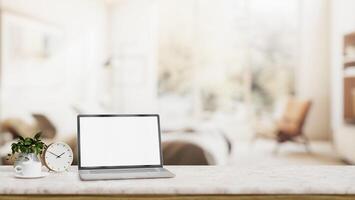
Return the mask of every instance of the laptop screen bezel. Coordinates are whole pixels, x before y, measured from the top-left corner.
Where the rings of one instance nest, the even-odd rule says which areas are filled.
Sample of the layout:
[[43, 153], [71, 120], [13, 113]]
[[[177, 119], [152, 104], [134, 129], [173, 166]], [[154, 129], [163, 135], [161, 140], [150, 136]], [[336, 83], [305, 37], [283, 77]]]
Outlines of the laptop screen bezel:
[[[160, 119], [159, 114], [81, 114], [77, 115], [77, 134], [78, 162], [78, 169], [80, 170], [84, 170], [105, 169], [119, 169], [138, 168], [143, 168], [162, 167], [163, 165], [163, 160], [161, 144], [161, 138]], [[159, 145], [160, 160], [160, 164], [156, 165], [139, 165], [119, 166], [94, 166], [86, 167], [81, 165], [81, 157], [80, 136], [80, 118], [85, 118], [87, 117], [155, 117], [157, 118]]]

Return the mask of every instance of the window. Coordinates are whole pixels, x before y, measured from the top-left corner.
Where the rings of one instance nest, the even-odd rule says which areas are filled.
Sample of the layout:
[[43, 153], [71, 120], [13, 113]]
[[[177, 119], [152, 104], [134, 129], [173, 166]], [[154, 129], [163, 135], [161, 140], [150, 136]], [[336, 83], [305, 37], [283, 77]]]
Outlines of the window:
[[219, 115], [238, 113], [247, 110], [245, 106], [250, 105], [253, 113], [270, 112], [275, 102], [281, 97], [293, 92], [293, 70], [297, 64], [298, 21], [299, 1], [295, 0], [284, 1], [280, 0], [268, 1], [258, 0], [171, 0], [167, 1], [159, 1], [160, 14], [159, 23], [159, 64], [158, 68], [159, 78], [158, 99], [161, 112], [173, 116], [191, 116], [199, 118], [209, 118]]

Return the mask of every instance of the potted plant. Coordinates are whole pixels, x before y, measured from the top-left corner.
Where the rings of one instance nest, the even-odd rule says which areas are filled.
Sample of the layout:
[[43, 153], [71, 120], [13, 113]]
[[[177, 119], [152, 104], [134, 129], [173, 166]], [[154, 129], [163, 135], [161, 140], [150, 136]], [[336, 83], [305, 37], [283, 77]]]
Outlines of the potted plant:
[[[28, 137], [24, 138], [20, 136], [17, 142], [16, 142], [11, 145], [11, 149], [12, 153], [7, 156], [11, 157], [15, 156], [15, 161], [14, 165], [15, 167], [25, 161], [37, 162], [41, 162], [39, 158], [39, 155], [41, 155], [43, 151], [47, 146], [44, 142], [42, 142], [40, 138], [42, 132], [38, 132], [33, 138]], [[18, 154], [18, 156], [14, 155]]]

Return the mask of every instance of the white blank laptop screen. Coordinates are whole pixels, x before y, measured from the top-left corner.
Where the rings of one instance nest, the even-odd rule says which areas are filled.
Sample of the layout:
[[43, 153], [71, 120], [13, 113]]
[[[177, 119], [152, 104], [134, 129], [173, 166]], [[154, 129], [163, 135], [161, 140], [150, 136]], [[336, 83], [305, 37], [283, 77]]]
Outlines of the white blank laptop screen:
[[80, 123], [80, 151], [81, 167], [117, 166], [157, 165], [160, 165], [160, 152], [158, 120], [158, 116], [126, 116], [94, 117], [91, 116], [87, 117], [79, 117]]

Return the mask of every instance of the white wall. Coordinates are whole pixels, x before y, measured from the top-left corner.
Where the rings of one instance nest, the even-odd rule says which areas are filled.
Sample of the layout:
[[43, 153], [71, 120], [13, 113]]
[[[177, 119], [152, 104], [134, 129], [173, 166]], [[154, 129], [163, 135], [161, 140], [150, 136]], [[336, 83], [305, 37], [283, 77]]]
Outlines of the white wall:
[[[97, 76], [107, 56], [106, 47], [106, 6], [104, 1], [96, 0], [77, 0], [73, 1], [67, 0], [60, 1], [56, 0], [5, 0], [1, 1], [1, 12], [32, 22], [45, 24], [58, 30], [61, 36], [61, 42], [59, 50], [49, 60], [44, 62], [43, 65], [38, 67], [34, 66], [33, 70], [27, 71], [23, 70], [28, 63], [23, 62], [18, 66], [14, 66], [5, 59], [2, 61], [1, 72], [1, 80], [2, 86], [1, 90], [2, 106], [1, 111], [2, 117], [12, 117], [28, 115], [32, 112], [39, 112], [47, 114], [57, 123], [60, 132], [68, 134], [75, 133], [75, 113], [71, 106], [77, 104], [82, 105], [96, 102], [99, 97], [97, 88], [100, 81]], [[23, 77], [26, 77], [27, 83]], [[2, 48], [3, 51], [7, 49]]]
[[330, 69], [329, 62], [330, 62], [329, 55], [329, 0], [301, 0], [300, 21], [300, 29], [301, 33], [300, 40], [300, 65], [296, 69], [296, 94], [302, 98], [307, 98], [312, 100], [312, 106], [306, 122], [305, 133], [312, 139], [328, 139], [330, 136], [330, 94], [329, 73]]

